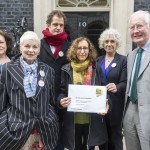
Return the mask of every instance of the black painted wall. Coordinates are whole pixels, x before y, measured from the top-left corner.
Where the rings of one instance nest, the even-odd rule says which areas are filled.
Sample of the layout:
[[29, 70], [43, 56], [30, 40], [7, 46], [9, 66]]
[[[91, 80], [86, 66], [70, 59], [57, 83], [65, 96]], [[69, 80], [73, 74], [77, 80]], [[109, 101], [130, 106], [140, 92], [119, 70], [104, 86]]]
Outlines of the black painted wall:
[[135, 5], [134, 6], [134, 11], [141, 10], [145, 10], [150, 12], [150, 0], [134, 0]]

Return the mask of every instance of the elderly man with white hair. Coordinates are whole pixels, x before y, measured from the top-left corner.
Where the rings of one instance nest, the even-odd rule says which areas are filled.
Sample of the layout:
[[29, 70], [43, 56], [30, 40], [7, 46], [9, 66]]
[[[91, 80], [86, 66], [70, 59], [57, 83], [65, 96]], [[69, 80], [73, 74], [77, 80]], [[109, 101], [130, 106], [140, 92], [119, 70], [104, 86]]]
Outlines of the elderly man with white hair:
[[35, 33], [31, 31], [26, 31], [22, 36], [20, 40], [20, 50], [21, 54], [18, 55], [13, 58], [12, 61], [2, 66], [0, 73], [0, 150], [20, 150], [22, 146], [26, 143], [33, 129], [37, 130], [44, 145], [45, 149], [49, 150], [53, 150], [57, 143], [58, 135], [58, 121], [57, 116], [55, 112], [54, 89], [54, 72], [52, 68], [40, 61], [37, 57], [40, 51], [40, 41], [38, 37]]
[[128, 80], [127, 83], [126, 96], [125, 103], [124, 118], [123, 123], [126, 146], [127, 150], [150, 150], [150, 129], [149, 125], [150, 121], [150, 76], [149, 78], [150, 70], [150, 13], [146, 11], [141, 10], [134, 12], [131, 16], [129, 22], [129, 26], [130, 36], [132, 40], [137, 46], [134, 50], [129, 53], [127, 61], [127, 76]]

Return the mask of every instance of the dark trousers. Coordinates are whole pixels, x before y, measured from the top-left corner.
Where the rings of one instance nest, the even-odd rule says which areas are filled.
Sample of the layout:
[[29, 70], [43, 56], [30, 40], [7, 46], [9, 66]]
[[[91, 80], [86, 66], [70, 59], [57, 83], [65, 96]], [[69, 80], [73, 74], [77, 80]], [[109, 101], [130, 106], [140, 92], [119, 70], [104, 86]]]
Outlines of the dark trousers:
[[62, 134], [62, 124], [63, 123], [59, 122], [59, 139], [57, 145], [54, 150], [64, 150], [64, 147], [61, 142]]
[[99, 146], [100, 150], [123, 150], [123, 143], [122, 139], [123, 139], [122, 129], [121, 125], [110, 125], [110, 123], [106, 121], [107, 122], [108, 138], [108, 142], [106, 144]]
[[59, 142], [55, 148], [54, 150], [64, 150], [64, 146]]
[[89, 124], [75, 124], [75, 150], [88, 150], [94, 150], [94, 146], [90, 147], [89, 148], [89, 149], [87, 147], [87, 143], [89, 131]]

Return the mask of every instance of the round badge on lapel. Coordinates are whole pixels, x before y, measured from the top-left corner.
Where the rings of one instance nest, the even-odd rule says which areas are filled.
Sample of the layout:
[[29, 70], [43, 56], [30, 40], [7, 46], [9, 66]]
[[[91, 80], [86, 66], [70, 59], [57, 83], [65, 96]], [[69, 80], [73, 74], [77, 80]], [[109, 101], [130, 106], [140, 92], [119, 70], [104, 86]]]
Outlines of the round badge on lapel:
[[45, 85], [45, 84], [43, 80], [39, 80], [38, 83], [39, 86], [42, 87]]
[[65, 56], [64, 55], [63, 51], [59, 51], [58, 55], [61, 57]]
[[116, 63], [112, 63], [111, 67], [116, 67]]
[[43, 70], [39, 70], [41, 71], [39, 72], [41, 77], [44, 77], [45, 76], [45, 72]]

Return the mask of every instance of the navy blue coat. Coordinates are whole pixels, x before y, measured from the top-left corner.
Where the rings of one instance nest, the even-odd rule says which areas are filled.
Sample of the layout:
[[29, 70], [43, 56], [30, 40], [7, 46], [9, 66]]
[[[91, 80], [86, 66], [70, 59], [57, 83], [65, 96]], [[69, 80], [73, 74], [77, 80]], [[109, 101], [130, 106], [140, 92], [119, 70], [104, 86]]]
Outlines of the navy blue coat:
[[[102, 70], [101, 68], [99, 74], [101, 76], [102, 80], [102, 84], [105, 83], [104, 85], [108, 84], [109, 83], [115, 83], [117, 87], [117, 92], [115, 93], [108, 92], [109, 97], [111, 102], [111, 110], [109, 116], [111, 126], [112, 125], [120, 125], [122, 120], [124, 105], [125, 99], [125, 95], [127, 79], [127, 57], [116, 53], [114, 59], [112, 63], [115, 63], [116, 65], [117, 66], [112, 66], [107, 75], [107, 84], [103, 74]], [[101, 57], [97, 58], [97, 62], [100, 68], [100, 64], [104, 57], [105, 56], [99, 56]]]

